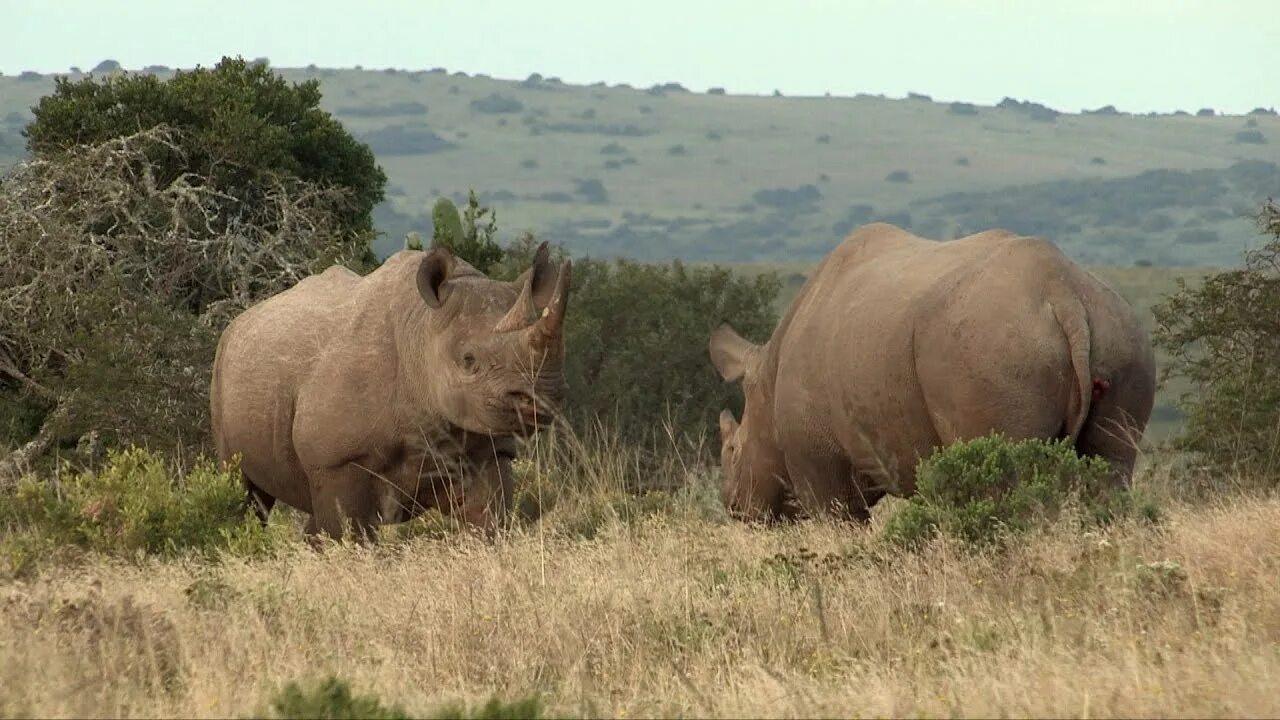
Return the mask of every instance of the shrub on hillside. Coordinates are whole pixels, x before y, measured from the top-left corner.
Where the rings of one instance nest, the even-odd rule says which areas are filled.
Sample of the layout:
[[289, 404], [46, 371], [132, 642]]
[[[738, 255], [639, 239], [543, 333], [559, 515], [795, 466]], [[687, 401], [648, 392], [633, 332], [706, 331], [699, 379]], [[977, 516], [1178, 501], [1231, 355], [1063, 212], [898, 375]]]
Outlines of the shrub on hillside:
[[1152, 519], [1157, 515], [1154, 506], [1138, 501], [1131, 492], [1114, 487], [1109, 463], [1097, 457], [1080, 457], [1069, 441], [1024, 440], [1013, 443], [997, 433], [944, 447], [920, 463], [917, 475], [917, 492], [884, 526], [884, 538], [893, 545], [911, 548], [919, 547], [936, 535], [943, 535], [973, 549], [1000, 545], [1012, 537], [1069, 517], [1086, 526], [1109, 522], [1137, 511]]
[[472, 100], [469, 105], [474, 111], [489, 114], [505, 114], [522, 112], [524, 104], [515, 98], [492, 92], [490, 95]]
[[264, 527], [247, 507], [243, 485], [235, 466], [224, 469], [212, 460], [200, 460], [186, 472], [175, 472], [162, 456], [136, 447], [110, 452], [101, 469], [77, 472], [65, 466], [56, 481], [28, 475], [0, 502], [0, 561], [9, 575], [29, 571], [47, 557], [70, 548], [126, 558], [142, 554], [171, 556], [189, 553], [207, 554], [221, 551], [254, 554], [269, 551], [284, 535], [274, 532], [279, 525]]
[[1280, 425], [1280, 327], [1275, 320], [1280, 316], [1280, 207], [1269, 201], [1256, 216], [1261, 231], [1271, 237], [1264, 245], [1246, 253], [1244, 267], [1208, 276], [1198, 287], [1190, 287], [1180, 278], [1175, 292], [1153, 308], [1156, 324], [1153, 341], [1170, 356], [1162, 372], [1162, 378], [1182, 377], [1190, 381], [1193, 389], [1181, 398], [1180, 406], [1187, 416], [1184, 432], [1177, 440], [1178, 448], [1193, 452], [1216, 474], [1255, 478], [1273, 485], [1280, 481], [1280, 444], [1277, 440], [1277, 429]]
[[1260, 130], [1252, 129], [1247, 129], [1236, 132], [1234, 136], [1234, 142], [1246, 144], [1266, 144], [1266, 138]]
[[389, 156], [404, 155], [424, 155], [454, 149], [458, 145], [441, 137], [425, 125], [412, 126], [400, 125], [389, 125], [361, 134], [360, 139], [379, 155]]
[[784, 188], [767, 188], [756, 191], [752, 197], [755, 202], [760, 205], [782, 209], [802, 209], [818, 203], [822, 200], [822, 194], [814, 184], [805, 184], [794, 189]]

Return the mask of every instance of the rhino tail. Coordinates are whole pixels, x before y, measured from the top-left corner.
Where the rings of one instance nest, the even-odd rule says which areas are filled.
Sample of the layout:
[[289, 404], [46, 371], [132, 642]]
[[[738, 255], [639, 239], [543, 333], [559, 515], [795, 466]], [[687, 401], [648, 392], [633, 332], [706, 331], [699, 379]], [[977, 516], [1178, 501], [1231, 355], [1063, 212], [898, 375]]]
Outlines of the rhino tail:
[[1053, 311], [1066, 339], [1074, 378], [1075, 390], [1068, 405], [1064, 426], [1065, 435], [1074, 444], [1078, 439], [1084, 427], [1097, 392], [1091, 377], [1091, 334], [1086, 307], [1077, 297], [1069, 296], [1052, 303]]

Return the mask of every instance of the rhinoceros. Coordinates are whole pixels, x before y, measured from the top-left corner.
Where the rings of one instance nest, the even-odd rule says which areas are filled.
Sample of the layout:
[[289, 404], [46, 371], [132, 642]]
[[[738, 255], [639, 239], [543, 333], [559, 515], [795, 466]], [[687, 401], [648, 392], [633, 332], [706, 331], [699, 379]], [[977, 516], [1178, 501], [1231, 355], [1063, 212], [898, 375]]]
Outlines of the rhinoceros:
[[513, 282], [494, 281], [443, 247], [400, 251], [365, 277], [337, 265], [247, 309], [226, 327], [217, 347], [211, 382], [212, 429], [218, 456], [225, 462], [238, 455], [249, 501], [264, 523], [276, 500], [310, 514], [306, 534], [342, 538], [351, 529], [359, 540], [375, 540], [377, 525], [404, 521], [434, 507], [490, 534], [506, 516], [512, 492], [511, 464], [521, 440], [555, 419], [567, 389], [562, 375], [563, 326], [571, 280], [571, 263], [552, 264], [545, 242], [537, 250], [531, 267]]
[[1152, 343], [1128, 302], [1045, 240], [994, 229], [943, 243], [919, 237], [890, 224], [874, 223], [856, 229], [819, 264], [763, 346], [751, 343], [725, 323], [713, 330], [709, 342], [711, 361], [724, 381], [741, 382], [745, 401], [741, 424], [728, 409], [720, 413], [722, 500], [731, 514], [744, 519], [778, 520], [804, 513], [867, 522], [870, 508], [888, 493], [907, 497], [915, 492], [917, 462], [941, 446], [996, 431], [1011, 439], [1070, 439], [1079, 454], [1100, 456], [1111, 462], [1116, 484], [1129, 484], [1140, 438], [1151, 415], [1156, 385]]

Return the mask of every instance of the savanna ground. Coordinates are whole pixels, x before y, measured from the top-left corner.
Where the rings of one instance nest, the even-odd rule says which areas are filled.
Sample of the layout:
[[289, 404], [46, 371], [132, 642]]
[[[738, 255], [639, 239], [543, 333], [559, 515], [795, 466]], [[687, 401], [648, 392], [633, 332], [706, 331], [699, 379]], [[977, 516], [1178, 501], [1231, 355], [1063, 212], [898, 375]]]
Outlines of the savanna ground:
[[[437, 518], [391, 529], [378, 547], [333, 546], [316, 553], [298, 541], [298, 516], [277, 515], [259, 552], [141, 556], [55, 553], [2, 583], [0, 594], [0, 716], [314, 716], [325, 711], [298, 698], [327, 697], [331, 713], [397, 711], [420, 716], [477, 713], [495, 699], [515, 714], [618, 717], [1002, 716], [1275, 716], [1280, 705], [1280, 508], [1277, 498], [1225, 489], [1197, 502], [1178, 500], [1176, 472], [1147, 462], [1136, 486], [1165, 502], [1160, 522], [1125, 521], [1093, 532], [1052, 524], [1001, 550], [974, 551], [940, 538], [917, 553], [893, 550], [882, 542], [881, 527], [904, 503], [884, 502], [866, 530], [817, 521], [767, 529], [729, 521], [719, 508], [713, 471], [670, 463], [659, 470], [683, 483], [670, 492], [628, 493], [647, 471], [637, 455], [578, 447], [578, 456], [534, 456], [521, 462], [520, 523], [492, 544], [449, 528]], [[369, 704], [354, 707], [318, 690], [334, 676]]]

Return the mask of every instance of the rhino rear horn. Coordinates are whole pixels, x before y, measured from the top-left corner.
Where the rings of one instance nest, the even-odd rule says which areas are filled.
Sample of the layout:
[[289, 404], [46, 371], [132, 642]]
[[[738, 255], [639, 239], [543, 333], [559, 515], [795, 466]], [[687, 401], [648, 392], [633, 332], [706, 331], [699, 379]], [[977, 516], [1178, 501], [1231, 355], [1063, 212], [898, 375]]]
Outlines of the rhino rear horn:
[[434, 309], [441, 307], [448, 297], [449, 289], [446, 284], [453, 264], [453, 255], [446, 247], [438, 246], [426, 253], [420, 262], [417, 274], [417, 286], [420, 294], [428, 306]]
[[561, 265], [551, 298], [543, 310], [541, 316], [533, 326], [533, 342], [535, 346], [544, 347], [561, 337], [571, 283], [572, 268], [571, 261], [565, 260]]
[[495, 327], [496, 332], [507, 332], [525, 327], [531, 322], [539, 306], [544, 306], [549, 299], [553, 285], [552, 278], [553, 274], [549, 259], [548, 243], [544, 241], [537, 247], [531, 267], [519, 276], [512, 284], [519, 288], [519, 295], [512, 306]]

